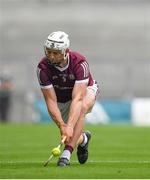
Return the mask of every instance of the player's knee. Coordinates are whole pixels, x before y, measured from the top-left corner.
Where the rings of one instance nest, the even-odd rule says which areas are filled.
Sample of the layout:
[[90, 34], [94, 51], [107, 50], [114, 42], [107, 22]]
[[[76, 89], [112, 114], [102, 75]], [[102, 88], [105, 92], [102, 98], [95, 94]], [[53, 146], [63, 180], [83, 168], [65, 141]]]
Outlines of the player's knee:
[[90, 102], [86, 102], [85, 104], [85, 101], [82, 105], [82, 107], [81, 112], [85, 114], [88, 112], [89, 112], [90, 108], [91, 110], [94, 104], [94, 102], [92, 101]]
[[88, 105], [84, 103], [82, 106], [81, 112], [82, 114], [86, 114], [86, 113], [88, 109]]

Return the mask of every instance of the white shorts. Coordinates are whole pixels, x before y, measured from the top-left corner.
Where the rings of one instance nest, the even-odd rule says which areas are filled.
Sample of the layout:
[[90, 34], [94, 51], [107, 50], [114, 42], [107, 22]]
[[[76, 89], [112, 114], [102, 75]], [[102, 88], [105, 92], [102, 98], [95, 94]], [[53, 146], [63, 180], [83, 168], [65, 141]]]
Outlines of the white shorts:
[[[71, 99], [70, 101], [63, 103], [57, 102], [59, 103], [57, 103], [63, 119], [65, 123], [67, 123], [69, 115], [70, 107], [71, 103]], [[99, 92], [99, 91], [98, 85], [95, 80], [94, 83], [92, 86], [88, 86], [87, 89], [88, 90], [89, 89], [93, 90], [93, 91], [95, 94], [95, 100]]]
[[94, 79], [94, 84], [92, 86], [88, 86], [87, 89], [90, 89], [94, 91], [95, 95], [96, 98], [99, 93], [99, 87], [96, 81]]

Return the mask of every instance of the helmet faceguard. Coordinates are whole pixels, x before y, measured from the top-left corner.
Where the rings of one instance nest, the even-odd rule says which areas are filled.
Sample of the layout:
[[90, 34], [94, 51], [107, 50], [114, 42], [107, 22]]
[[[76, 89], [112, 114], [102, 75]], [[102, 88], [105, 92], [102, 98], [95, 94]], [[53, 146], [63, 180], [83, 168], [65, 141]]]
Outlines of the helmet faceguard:
[[50, 34], [45, 42], [44, 48], [45, 52], [46, 55], [46, 49], [58, 50], [61, 51], [62, 54], [64, 54], [64, 59], [66, 59], [68, 55], [68, 53], [67, 49], [69, 48], [70, 44], [69, 37], [68, 39], [68, 34], [65, 33], [61, 31], [56, 31], [58, 32], [54, 32]]

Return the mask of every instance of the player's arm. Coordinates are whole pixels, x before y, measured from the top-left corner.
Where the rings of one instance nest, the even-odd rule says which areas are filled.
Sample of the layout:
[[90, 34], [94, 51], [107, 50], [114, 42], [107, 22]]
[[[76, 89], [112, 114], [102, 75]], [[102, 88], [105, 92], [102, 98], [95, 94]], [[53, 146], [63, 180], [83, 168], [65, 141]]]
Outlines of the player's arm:
[[63, 120], [59, 109], [57, 103], [57, 99], [54, 88], [52, 87], [48, 89], [41, 89], [43, 94], [43, 96], [44, 96], [48, 111], [54, 121], [60, 129], [62, 133], [63, 126], [65, 126], [65, 124]]
[[46, 70], [44, 68], [44, 70], [38, 66], [37, 71], [37, 75], [39, 83], [41, 87], [41, 90], [45, 99], [45, 100], [47, 107], [49, 113], [54, 121], [60, 129], [62, 133], [62, 128], [65, 124], [61, 116], [61, 114], [57, 104], [57, 99], [55, 91], [50, 80], [49, 75], [48, 75]]
[[72, 96], [72, 102], [70, 108], [68, 123], [67, 124], [69, 129], [70, 127], [73, 131], [74, 126], [75, 128], [76, 122], [77, 122], [80, 115], [83, 101], [84, 97], [86, 93], [87, 84], [83, 83], [76, 83], [73, 89]]

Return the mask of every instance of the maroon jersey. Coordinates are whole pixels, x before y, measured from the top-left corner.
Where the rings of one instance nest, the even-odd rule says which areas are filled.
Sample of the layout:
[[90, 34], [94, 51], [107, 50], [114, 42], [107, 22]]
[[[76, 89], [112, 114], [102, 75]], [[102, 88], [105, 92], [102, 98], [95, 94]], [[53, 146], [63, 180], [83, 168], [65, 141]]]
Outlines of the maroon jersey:
[[69, 53], [68, 64], [64, 67], [62, 68], [54, 66], [48, 63], [48, 61], [47, 57], [44, 57], [40, 62], [38, 65], [37, 72], [38, 79], [40, 84], [41, 88], [47, 89], [53, 87], [54, 87], [57, 98], [57, 101], [63, 103], [68, 101], [72, 99], [72, 91], [75, 83], [87, 83], [88, 87], [89, 86], [93, 85], [94, 82], [90, 73], [89, 66], [87, 62], [85, 57], [80, 54], [75, 52], [69, 51]]

